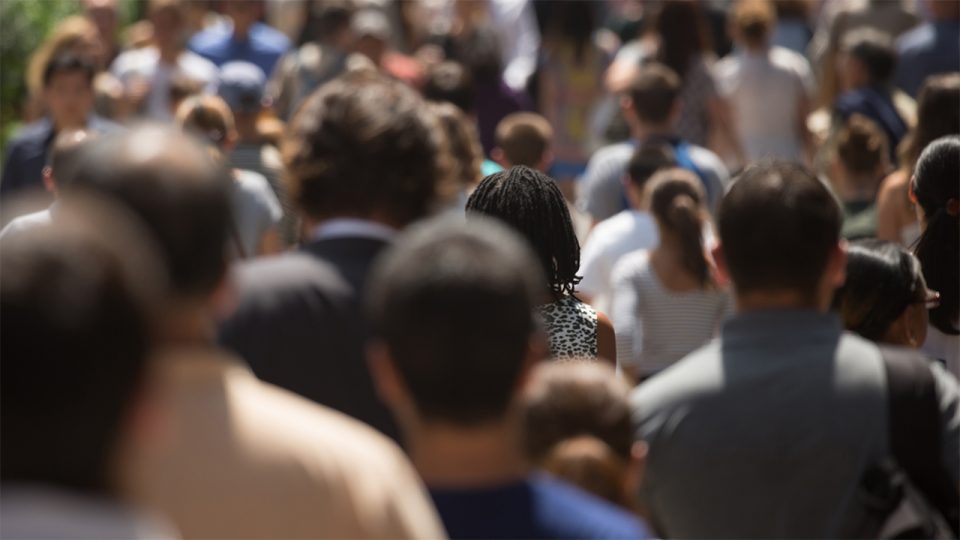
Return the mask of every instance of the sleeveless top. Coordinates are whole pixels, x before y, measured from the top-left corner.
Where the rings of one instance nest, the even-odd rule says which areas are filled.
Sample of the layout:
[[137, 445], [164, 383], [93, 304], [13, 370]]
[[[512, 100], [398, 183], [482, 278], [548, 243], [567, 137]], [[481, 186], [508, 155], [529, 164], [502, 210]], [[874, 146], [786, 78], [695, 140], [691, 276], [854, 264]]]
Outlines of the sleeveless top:
[[552, 359], [580, 357], [596, 358], [598, 353], [597, 344], [597, 312], [590, 306], [571, 296], [565, 296], [559, 300], [538, 307], [537, 311], [540, 316], [549, 339]]

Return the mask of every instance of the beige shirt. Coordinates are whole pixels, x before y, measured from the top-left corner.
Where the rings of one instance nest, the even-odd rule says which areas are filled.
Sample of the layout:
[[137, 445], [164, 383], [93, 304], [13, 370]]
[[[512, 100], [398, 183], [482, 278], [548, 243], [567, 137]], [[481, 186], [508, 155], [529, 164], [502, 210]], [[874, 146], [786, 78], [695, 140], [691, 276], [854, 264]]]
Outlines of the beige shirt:
[[246, 367], [223, 352], [212, 349], [195, 349], [165, 356], [160, 362], [160, 398], [165, 411], [173, 411], [164, 441], [132, 457], [122, 476], [133, 498], [167, 515], [186, 538], [444, 538], [442, 526], [423, 486], [403, 453], [394, 443], [365, 424], [259, 380]]

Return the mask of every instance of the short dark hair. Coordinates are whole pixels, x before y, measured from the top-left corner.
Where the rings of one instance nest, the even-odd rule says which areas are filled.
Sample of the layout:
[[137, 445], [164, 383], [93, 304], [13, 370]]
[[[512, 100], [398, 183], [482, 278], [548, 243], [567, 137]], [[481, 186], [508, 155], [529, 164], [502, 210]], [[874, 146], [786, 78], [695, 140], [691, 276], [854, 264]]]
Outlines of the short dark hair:
[[462, 64], [452, 61], [444, 61], [430, 68], [422, 91], [425, 98], [430, 101], [445, 102], [452, 103], [465, 113], [473, 113], [475, 106], [475, 98], [472, 77]]
[[474, 220], [469, 224], [459, 220], [439, 220], [416, 226], [397, 243], [378, 264], [372, 276], [368, 299], [369, 312], [376, 336], [383, 340], [421, 415], [431, 420], [466, 425], [475, 425], [502, 418], [513, 400], [531, 339], [536, 331], [533, 310], [544, 287], [533, 258], [521, 240], [507, 228], [487, 220]]
[[462, 35], [454, 44], [455, 52], [455, 58], [461, 62], [471, 74], [474, 81], [498, 81], [502, 78], [503, 65], [500, 41], [496, 30], [487, 23], [474, 26]]
[[64, 53], [54, 57], [45, 66], [43, 73], [42, 81], [45, 88], [49, 86], [54, 76], [66, 73], [82, 73], [91, 87], [95, 76], [95, 69], [93, 64], [88, 60], [82, 56], [70, 53]]
[[517, 112], [504, 117], [498, 124], [495, 131], [495, 143], [504, 153], [506, 159], [511, 166], [520, 165], [535, 168], [543, 159], [553, 139], [553, 130], [548, 120], [539, 114], [527, 112]]
[[206, 144], [177, 129], [157, 126], [147, 126], [98, 138], [88, 145], [74, 176], [71, 191], [93, 192], [111, 197], [129, 207], [143, 222], [158, 244], [166, 265], [173, 292], [185, 298], [207, 297], [220, 283], [226, 270], [228, 241], [231, 237], [233, 219], [229, 193], [233, 181], [229, 169], [217, 163], [206, 149]]
[[928, 145], [921, 154], [915, 167], [912, 187], [918, 204], [924, 212], [925, 227], [914, 251], [920, 261], [928, 286], [940, 293], [940, 305], [930, 311], [930, 323], [939, 330], [949, 335], [955, 335], [959, 333], [955, 322], [960, 311], [960, 226], [957, 209], [960, 198], [960, 137], [955, 135], [939, 138]]
[[324, 85], [307, 99], [289, 126], [283, 147], [292, 197], [307, 214], [317, 219], [335, 215], [368, 215], [375, 211], [384, 212], [403, 225], [425, 216], [437, 197], [440, 181], [445, 178], [443, 167], [443, 133], [422, 98], [406, 85], [369, 72], [356, 72], [342, 76]]
[[834, 295], [833, 308], [839, 312], [846, 328], [872, 341], [880, 342], [893, 322], [912, 304], [924, 302], [926, 289], [919, 262], [910, 252], [896, 243], [874, 239], [867, 239], [851, 243], [848, 253], [846, 282]]
[[720, 203], [718, 214], [718, 228], [726, 263], [738, 293], [760, 290], [793, 290], [812, 295], [821, 278], [832, 250], [838, 245], [842, 223], [842, 213], [835, 197], [826, 185], [802, 165], [778, 160], [767, 160], [747, 167], [738, 177]]
[[680, 96], [681, 86], [681, 81], [677, 73], [665, 65], [658, 63], [650, 63], [641, 66], [628, 91], [634, 109], [638, 118], [642, 121], [652, 123], [662, 123], [668, 120], [675, 103]]
[[583, 279], [577, 273], [580, 261], [580, 247], [565, 200], [554, 180], [542, 173], [524, 166], [516, 167], [487, 176], [468, 199], [466, 207], [468, 217], [475, 215], [485, 215], [501, 220], [525, 237], [537, 255], [552, 292], [557, 296], [574, 293], [576, 285]]
[[893, 75], [897, 61], [897, 55], [893, 39], [887, 34], [871, 28], [860, 28], [849, 32], [843, 39], [842, 48], [845, 52], [862, 63], [866, 70], [872, 84], [886, 84]]
[[80, 130], [64, 130], [57, 134], [50, 148], [48, 155], [48, 164], [56, 181], [57, 186], [61, 189], [71, 183], [77, 167], [81, 160], [84, 153], [84, 149], [96, 136], [95, 132]]
[[[2, 457], [0, 481], [49, 484], [74, 490], [108, 495], [116, 493], [111, 472], [124, 426], [147, 372], [149, 351], [152, 346], [150, 328], [163, 285], [153, 254], [138, 242], [129, 241], [117, 231], [131, 232], [118, 217], [101, 212], [73, 216], [74, 207], [60, 206], [54, 225], [31, 229], [0, 242], [2, 269], [0, 273], [0, 354], [3, 359], [0, 380], [0, 450]], [[104, 222], [97, 229], [92, 225], [98, 218]]]
[[528, 457], [536, 463], [545, 458], [553, 447], [565, 440], [582, 435], [594, 436], [605, 443], [622, 459], [630, 460], [633, 437], [629, 400], [630, 386], [607, 365], [587, 360], [542, 364], [534, 371], [525, 394], [525, 445]]
[[632, 184], [642, 189], [649, 179], [658, 171], [676, 166], [675, 154], [669, 143], [647, 142], [642, 144], [637, 148], [627, 166], [628, 178]]

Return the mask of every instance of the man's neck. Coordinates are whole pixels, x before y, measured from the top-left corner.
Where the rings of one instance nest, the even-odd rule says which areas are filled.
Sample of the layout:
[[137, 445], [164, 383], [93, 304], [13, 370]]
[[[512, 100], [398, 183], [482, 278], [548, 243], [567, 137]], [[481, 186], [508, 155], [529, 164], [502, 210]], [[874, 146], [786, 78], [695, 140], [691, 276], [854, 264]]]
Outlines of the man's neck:
[[164, 343], [172, 345], [199, 344], [213, 344], [216, 339], [216, 332], [212, 317], [204, 303], [186, 301], [176, 303], [169, 307], [162, 320], [159, 330], [159, 339]]
[[736, 294], [736, 312], [741, 313], [754, 311], [783, 310], [807, 310], [826, 311], [828, 306], [820, 299], [798, 291], [785, 290], [783, 291], [763, 291], [740, 293]]
[[675, 133], [672, 127], [668, 124], [646, 124], [638, 123], [634, 125], [632, 132], [634, 139], [641, 141], [653, 138], [671, 138], [675, 136]]
[[160, 62], [166, 64], [177, 64], [182, 48], [178, 46], [170, 45], [172, 46], [158, 46]]
[[250, 29], [252, 28], [252, 25], [241, 26], [234, 23], [233, 28], [233, 39], [240, 42], [245, 41], [249, 38]]
[[468, 428], [442, 424], [421, 425], [410, 433], [409, 446], [412, 461], [426, 484], [433, 488], [468, 489], [501, 485], [521, 480], [529, 473], [529, 465], [522, 453], [518, 421], [512, 420]]

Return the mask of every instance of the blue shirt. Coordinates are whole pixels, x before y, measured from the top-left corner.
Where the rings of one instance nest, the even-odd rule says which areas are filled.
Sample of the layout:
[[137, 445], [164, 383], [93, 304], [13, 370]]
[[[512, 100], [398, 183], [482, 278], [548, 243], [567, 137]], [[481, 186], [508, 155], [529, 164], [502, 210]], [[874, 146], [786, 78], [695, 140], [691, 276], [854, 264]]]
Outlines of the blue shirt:
[[245, 61], [257, 65], [269, 77], [278, 61], [290, 47], [289, 39], [282, 33], [262, 23], [257, 22], [251, 27], [245, 40], [237, 40], [229, 26], [212, 28], [198, 33], [189, 41], [188, 49], [219, 66], [232, 61]]
[[[46, 117], [21, 128], [7, 146], [7, 150], [3, 163], [3, 171], [0, 180], [0, 195], [7, 197], [17, 192], [33, 188], [43, 193], [43, 184], [42, 171], [48, 160], [48, 150], [56, 135], [52, 121]], [[90, 116], [86, 126], [88, 130], [100, 133], [108, 133], [122, 128], [117, 124], [96, 116]]]
[[650, 533], [639, 519], [604, 501], [563, 482], [544, 475], [533, 475], [522, 481], [498, 487], [467, 490], [453, 490], [431, 489], [430, 493], [451, 539], [471, 538], [578, 539], [651, 538]]
[[897, 41], [898, 59], [895, 80], [896, 85], [911, 96], [916, 97], [925, 79], [931, 75], [960, 71], [960, 21], [938, 21], [937, 22], [924, 24], [902, 35]]

